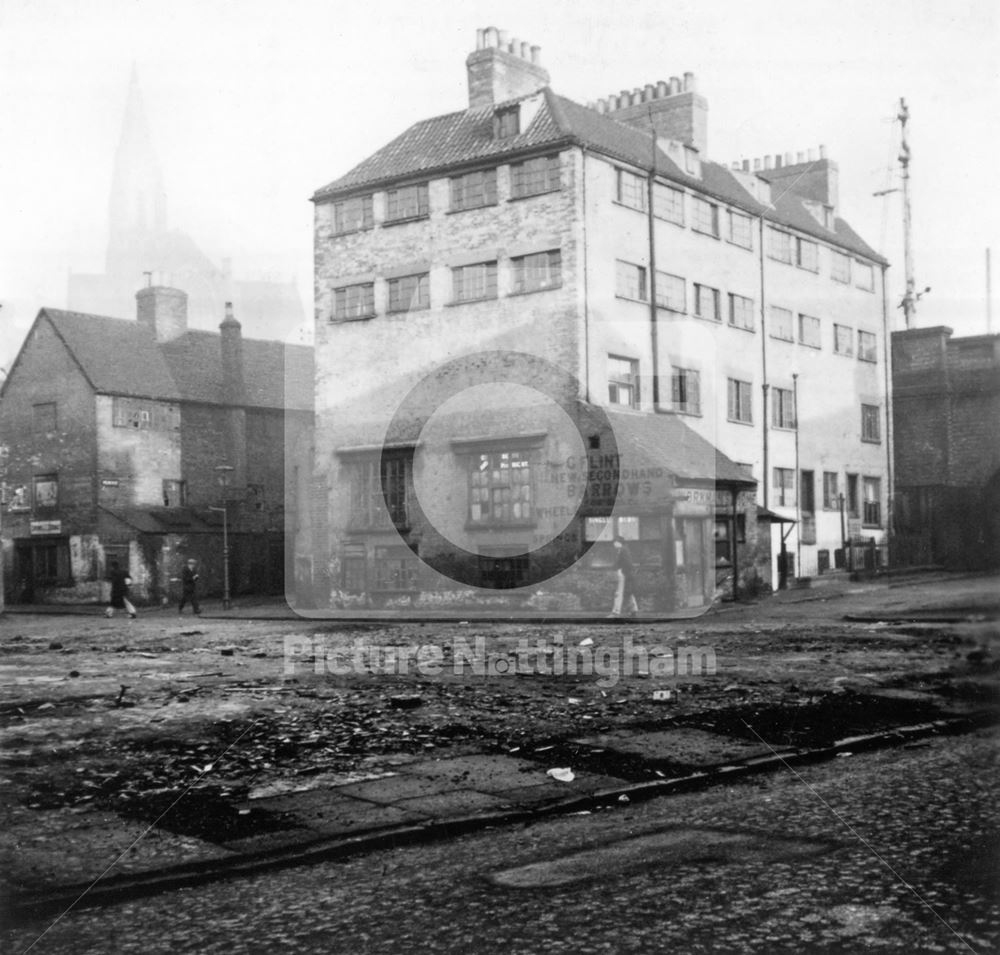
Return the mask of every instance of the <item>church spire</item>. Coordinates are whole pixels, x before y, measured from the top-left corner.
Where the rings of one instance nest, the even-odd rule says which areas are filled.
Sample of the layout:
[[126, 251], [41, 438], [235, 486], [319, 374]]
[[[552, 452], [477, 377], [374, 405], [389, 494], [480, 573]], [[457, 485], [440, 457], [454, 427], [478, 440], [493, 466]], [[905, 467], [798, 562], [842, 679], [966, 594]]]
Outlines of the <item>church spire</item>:
[[133, 62], [121, 136], [116, 154], [109, 207], [109, 241], [107, 255], [107, 272], [115, 272], [114, 263], [121, 253], [141, 237], [146, 237], [166, 231], [166, 198], [161, 172], [152, 144], [138, 80], [137, 69]]

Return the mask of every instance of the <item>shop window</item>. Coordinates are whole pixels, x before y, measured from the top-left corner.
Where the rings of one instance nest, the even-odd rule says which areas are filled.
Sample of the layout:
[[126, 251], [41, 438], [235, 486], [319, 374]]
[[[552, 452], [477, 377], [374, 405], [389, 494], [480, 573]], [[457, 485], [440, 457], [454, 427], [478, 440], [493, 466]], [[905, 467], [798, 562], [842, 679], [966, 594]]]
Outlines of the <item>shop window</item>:
[[512, 524], [524, 524], [533, 521], [533, 496], [530, 458], [528, 451], [502, 451], [482, 452], [472, 458], [473, 466], [469, 476], [469, 522], [477, 525]]
[[510, 556], [503, 555], [497, 556], [485, 554], [478, 556], [479, 574], [479, 585], [484, 588], [503, 589], [511, 589], [523, 585], [527, 578], [529, 567], [529, 556], [525, 554]]
[[19, 576], [30, 585], [64, 585], [72, 582], [69, 547], [65, 539], [35, 541], [26, 546], [19, 546], [17, 550]]
[[[733, 522], [731, 516], [717, 516], [714, 525], [715, 557], [716, 563], [732, 561], [732, 530]], [[746, 514], [741, 512], [736, 515], [736, 543], [746, 543]]]
[[387, 456], [380, 459], [366, 459], [355, 463], [352, 472], [352, 500], [351, 525], [353, 529], [373, 528], [404, 527], [408, 525], [407, 494], [410, 478], [410, 457]]
[[372, 573], [372, 591], [411, 591], [417, 589], [417, 559], [407, 546], [375, 546], [374, 551]]

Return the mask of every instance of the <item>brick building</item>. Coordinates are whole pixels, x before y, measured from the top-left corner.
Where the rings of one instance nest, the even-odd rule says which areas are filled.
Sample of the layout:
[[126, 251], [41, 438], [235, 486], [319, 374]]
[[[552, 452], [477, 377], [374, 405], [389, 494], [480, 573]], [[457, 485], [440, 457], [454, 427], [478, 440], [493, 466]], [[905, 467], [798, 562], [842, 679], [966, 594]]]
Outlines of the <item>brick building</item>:
[[951, 328], [939, 326], [892, 333], [892, 356], [895, 487], [895, 559], [901, 563], [940, 563], [953, 567], [996, 567], [1000, 561], [1000, 334], [953, 338]]
[[826, 158], [730, 168], [707, 160], [707, 105], [690, 74], [585, 106], [553, 93], [535, 48], [488, 28], [468, 58], [468, 107], [422, 121], [315, 194], [317, 477], [326, 490], [313, 555], [329, 567], [342, 600], [361, 593], [434, 592], [455, 581], [483, 589], [535, 586], [605, 600], [612, 531], [631, 539], [644, 573], [647, 606], [703, 606], [736, 576], [744, 588], [772, 585], [781, 538], [810, 573], [829, 563], [842, 543], [842, 509], [853, 508], [880, 537], [885, 493], [884, 263], [837, 214], [836, 165]]
[[240, 324], [228, 308], [218, 334], [187, 329], [187, 294], [177, 289], [150, 286], [137, 293], [137, 321], [49, 309], [41, 309], [0, 391], [0, 433], [3, 445], [2, 475], [5, 494], [2, 533], [6, 593], [10, 601], [69, 602], [100, 600], [111, 560], [128, 569], [136, 599], [153, 603], [173, 596], [184, 559], [199, 558], [207, 593], [221, 591], [223, 517], [229, 530], [233, 592], [282, 592], [285, 586], [285, 441], [307, 448], [311, 438], [312, 349], [243, 338]]

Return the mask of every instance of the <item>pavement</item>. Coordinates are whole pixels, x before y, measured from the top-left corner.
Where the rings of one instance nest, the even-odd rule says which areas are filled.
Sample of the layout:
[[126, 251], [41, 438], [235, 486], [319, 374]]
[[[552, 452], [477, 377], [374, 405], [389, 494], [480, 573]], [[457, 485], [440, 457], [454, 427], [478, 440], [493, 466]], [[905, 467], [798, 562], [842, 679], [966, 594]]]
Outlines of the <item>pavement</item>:
[[[776, 728], [754, 739], [718, 728], [627, 729], [587, 736], [585, 723], [570, 740], [577, 749], [603, 755], [599, 765], [613, 767], [637, 760], [652, 769], [652, 779], [640, 782], [567, 764], [562, 751], [549, 747], [496, 753], [470, 746], [439, 759], [403, 754], [387, 759], [378, 772], [294, 774], [247, 791], [237, 800], [219, 799], [201, 780], [225, 761], [225, 753], [215, 756], [185, 792], [164, 792], [162, 810], [156, 819], [133, 819], [81, 805], [51, 809], [23, 804], [7, 812], [4, 907], [14, 920], [56, 914], [73, 905], [93, 905], [254, 872], [432, 840], [549, 815], [588, 811], [598, 805], [618, 805], [732, 781], [741, 777], [871, 749], [903, 745], [921, 738], [968, 731], [994, 722], [995, 711], [974, 706], [940, 706], [934, 718], [852, 735], [815, 745], [787, 746]], [[856, 596], [850, 606], [871, 607], [885, 591], [885, 582], [859, 582], [833, 576], [821, 587], [781, 592], [762, 604], [769, 612], [802, 602]], [[206, 601], [204, 618], [265, 620], [282, 611], [273, 601], [242, 601], [229, 610]], [[909, 601], [926, 592], [927, 577], [899, 583], [922, 586]], [[713, 613], [750, 612], [751, 605], [732, 605]], [[211, 826], [197, 826], [199, 813], [214, 820]], [[894, 620], [905, 614], [898, 608], [887, 612]], [[102, 608], [81, 608], [79, 613], [100, 613]], [[167, 609], [146, 612], [174, 616]]]
[[[607, 614], [588, 611], [543, 611], [469, 608], [435, 610], [402, 608], [298, 609], [283, 595], [259, 597], [242, 595], [234, 598], [227, 609], [219, 598], [203, 598], [201, 618], [220, 620], [331, 620], [345, 623], [376, 621], [412, 622], [467, 621], [514, 621], [524, 623], [587, 623], [628, 624], [638, 622], [653, 623], [695, 619], [723, 614], [742, 614], [757, 606], [786, 606], [864, 594], [877, 595], [892, 589], [909, 588], [974, 579], [983, 575], [978, 573], [948, 572], [935, 566], [854, 579], [843, 570], [805, 579], [794, 586], [754, 600], [724, 600], [706, 608], [683, 609], [666, 613], [640, 613], [632, 617], [608, 618]], [[101, 616], [106, 609], [102, 603], [53, 603], [49, 604], [9, 604], [3, 609], [10, 615]], [[160, 607], [139, 607], [140, 615], [168, 618], [177, 617], [173, 603]]]

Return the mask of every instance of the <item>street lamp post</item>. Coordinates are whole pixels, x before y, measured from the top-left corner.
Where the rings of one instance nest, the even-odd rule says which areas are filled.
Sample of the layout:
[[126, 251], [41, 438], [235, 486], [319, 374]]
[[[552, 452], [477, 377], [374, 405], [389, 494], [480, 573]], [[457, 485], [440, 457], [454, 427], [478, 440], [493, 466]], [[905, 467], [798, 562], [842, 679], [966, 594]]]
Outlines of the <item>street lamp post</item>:
[[231, 465], [218, 465], [214, 470], [219, 473], [219, 482], [223, 489], [222, 507], [211, 507], [210, 510], [221, 511], [223, 515], [223, 598], [222, 602], [224, 610], [229, 610], [231, 606], [230, 587], [230, 560], [228, 536], [228, 501], [225, 495], [225, 489], [228, 485], [229, 475], [234, 469]]

